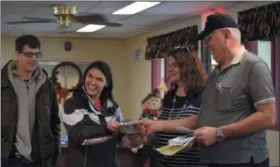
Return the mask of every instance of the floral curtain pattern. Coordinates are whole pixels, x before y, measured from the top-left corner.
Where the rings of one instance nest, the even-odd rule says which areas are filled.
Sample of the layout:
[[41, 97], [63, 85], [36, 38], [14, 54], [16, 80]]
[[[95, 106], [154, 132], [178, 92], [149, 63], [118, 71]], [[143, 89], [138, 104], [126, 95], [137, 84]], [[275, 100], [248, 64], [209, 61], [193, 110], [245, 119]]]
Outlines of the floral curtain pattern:
[[168, 52], [174, 47], [180, 45], [187, 45], [191, 47], [197, 48], [198, 42], [196, 39], [196, 37], [198, 33], [198, 27], [199, 26], [195, 25], [193, 26], [187, 27], [174, 32], [154, 37], [148, 38], [147, 41], [145, 56], [145, 60], [150, 60], [165, 57]]
[[239, 12], [238, 13], [238, 22], [242, 35], [242, 40], [245, 44], [247, 41], [262, 40], [268, 40], [272, 39], [275, 35], [280, 35], [280, 2], [276, 2], [276, 3], [271, 4], [251, 9]]

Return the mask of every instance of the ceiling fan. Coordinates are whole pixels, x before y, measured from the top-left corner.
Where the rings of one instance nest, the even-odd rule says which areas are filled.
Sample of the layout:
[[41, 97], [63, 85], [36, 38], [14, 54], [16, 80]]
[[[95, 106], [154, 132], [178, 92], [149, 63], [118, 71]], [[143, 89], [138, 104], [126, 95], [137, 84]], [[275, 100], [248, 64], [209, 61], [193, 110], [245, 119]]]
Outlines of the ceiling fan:
[[7, 22], [7, 24], [23, 24], [44, 23], [59, 23], [60, 28], [66, 28], [70, 27], [72, 23], [90, 24], [94, 24], [103, 25], [110, 27], [118, 27], [122, 26], [122, 22], [111, 21], [101, 14], [96, 13], [82, 14], [78, 14], [77, 11], [77, 7], [75, 6], [61, 5], [56, 5], [52, 7], [52, 12], [56, 19], [50, 18], [30, 17], [22, 17], [23, 21], [15, 21]]

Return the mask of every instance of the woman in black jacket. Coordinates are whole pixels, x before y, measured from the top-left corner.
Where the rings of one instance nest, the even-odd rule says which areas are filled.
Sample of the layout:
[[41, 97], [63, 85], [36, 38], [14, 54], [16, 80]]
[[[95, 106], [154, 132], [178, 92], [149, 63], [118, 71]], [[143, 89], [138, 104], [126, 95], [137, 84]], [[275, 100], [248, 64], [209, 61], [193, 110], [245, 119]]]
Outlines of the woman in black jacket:
[[75, 92], [72, 97], [65, 102], [64, 107], [64, 114], [63, 119], [69, 138], [69, 142], [65, 167], [118, 167], [117, 146], [123, 135], [121, 135], [117, 132], [120, 124], [118, 122], [122, 120], [121, 109], [115, 101], [112, 94], [113, 88], [113, 83], [111, 69], [104, 61], [96, 61], [89, 65], [89, 66], [84, 73], [84, 82]]

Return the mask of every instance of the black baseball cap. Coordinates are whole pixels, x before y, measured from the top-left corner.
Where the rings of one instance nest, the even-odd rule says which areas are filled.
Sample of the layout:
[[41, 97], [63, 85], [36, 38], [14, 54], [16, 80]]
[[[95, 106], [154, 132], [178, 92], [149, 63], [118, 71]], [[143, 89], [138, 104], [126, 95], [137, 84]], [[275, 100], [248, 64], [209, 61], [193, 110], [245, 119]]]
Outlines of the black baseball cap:
[[206, 18], [206, 22], [204, 30], [200, 33], [198, 34], [197, 39], [198, 40], [202, 40], [206, 37], [208, 36], [213, 32], [218, 29], [227, 28], [238, 28], [238, 26], [235, 20], [228, 14], [215, 13], [210, 15]]

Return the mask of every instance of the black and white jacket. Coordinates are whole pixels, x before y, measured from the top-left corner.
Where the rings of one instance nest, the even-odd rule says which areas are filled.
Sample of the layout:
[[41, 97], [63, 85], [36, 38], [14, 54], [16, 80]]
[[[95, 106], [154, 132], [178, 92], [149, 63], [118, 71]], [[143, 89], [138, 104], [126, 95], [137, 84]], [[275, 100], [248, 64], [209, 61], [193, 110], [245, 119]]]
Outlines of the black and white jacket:
[[113, 101], [108, 100], [106, 105], [102, 107], [102, 111], [98, 111], [91, 103], [83, 88], [82, 88], [74, 94], [74, 96], [67, 100], [64, 105], [64, 113], [63, 118], [64, 124], [68, 134], [69, 142], [67, 150], [67, 154], [65, 167], [118, 167], [117, 146], [119, 142], [123, 135], [115, 134], [112, 133], [107, 130], [107, 122], [114, 120], [119, 121], [122, 119], [121, 111], [117, 104], [113, 104]]

